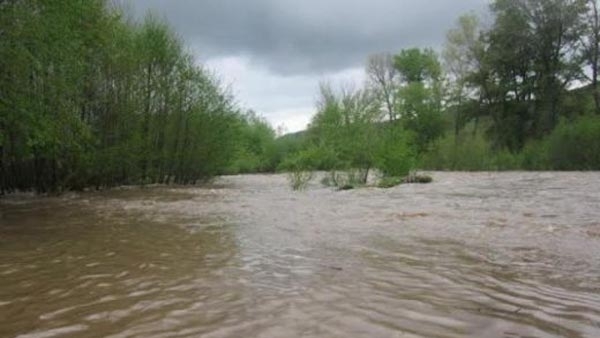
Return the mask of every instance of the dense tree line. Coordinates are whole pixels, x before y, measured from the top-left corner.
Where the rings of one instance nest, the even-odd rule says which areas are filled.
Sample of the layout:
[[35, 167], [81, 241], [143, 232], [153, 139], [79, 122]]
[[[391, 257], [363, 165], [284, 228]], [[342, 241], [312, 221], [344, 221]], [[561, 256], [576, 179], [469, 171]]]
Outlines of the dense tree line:
[[395, 54], [383, 53], [370, 56], [365, 67], [367, 82], [362, 87], [322, 85], [316, 113], [305, 135], [279, 138], [269, 124], [252, 112], [241, 111], [215, 77], [196, 62], [175, 33], [165, 23], [150, 15], [138, 23], [105, 0], [78, 1], [12, 0], [0, 2], [0, 193], [24, 190], [47, 192], [128, 184], [165, 183], [190, 184], [223, 173], [233, 173], [319, 169], [356, 172], [354, 177], [363, 182], [373, 167], [390, 176], [404, 176], [414, 167], [438, 169], [599, 169], [600, 91], [597, 84], [600, 59], [600, 16], [596, 0], [494, 0], [490, 6], [491, 22], [484, 22], [473, 14], [464, 15], [449, 32], [442, 54], [429, 49], [407, 48]]
[[[600, 169], [600, 159], [595, 154], [600, 147], [600, 137], [597, 126], [600, 122], [600, 94], [597, 83], [600, 48], [600, 19], [597, 0], [495, 0], [491, 6], [492, 22], [484, 24], [476, 16], [469, 14], [460, 18], [456, 27], [449, 32], [443, 56], [448, 74], [448, 111], [454, 118], [454, 135], [446, 136], [434, 153], [426, 155], [424, 165], [438, 169], [578, 169], [583, 170]], [[565, 152], [567, 143], [572, 149]]]
[[198, 65], [177, 36], [165, 23], [149, 15], [141, 22], [134, 22], [106, 0], [72, 1], [25, 0], [0, 1], [0, 189], [3, 193], [19, 190], [50, 192], [88, 187], [107, 187], [126, 184], [165, 183], [189, 184], [226, 171], [242, 147], [240, 134], [252, 125], [234, 104], [232, 99], [210, 72]]
[[439, 54], [430, 49], [408, 48], [396, 54], [382, 53], [370, 56], [365, 70], [368, 82], [356, 91], [323, 89], [321, 99], [304, 143], [305, 150], [291, 155], [287, 162], [298, 168], [298, 160], [307, 168], [329, 169], [339, 167], [361, 169], [377, 168], [387, 175], [405, 175], [410, 168], [487, 170], [492, 169], [600, 169], [600, 159], [597, 154], [600, 150], [600, 92], [598, 86], [598, 67], [600, 63], [600, 17], [596, 0], [494, 0], [490, 6], [491, 22], [484, 22], [473, 14], [465, 14], [448, 33], [443, 51]]
[[[490, 118], [491, 124], [488, 133], [493, 144], [498, 147], [505, 147], [512, 151], [520, 151], [529, 139], [542, 137], [552, 131], [563, 117], [585, 113], [585, 107], [565, 107], [565, 101], [571, 88], [584, 82], [597, 81], [586, 77], [586, 66], [597, 64], [597, 43], [589, 17], [598, 15], [594, 11], [597, 2], [588, 0], [496, 0], [490, 7], [494, 20], [489, 28], [482, 28], [477, 18], [470, 15], [461, 18], [458, 27], [449, 32], [445, 57], [452, 70], [450, 87], [454, 87], [454, 100], [458, 103], [476, 99], [478, 109], [470, 114], [472, 118], [484, 115]], [[586, 59], [592, 60], [591, 65]], [[566, 111], [574, 109], [580, 111]]]

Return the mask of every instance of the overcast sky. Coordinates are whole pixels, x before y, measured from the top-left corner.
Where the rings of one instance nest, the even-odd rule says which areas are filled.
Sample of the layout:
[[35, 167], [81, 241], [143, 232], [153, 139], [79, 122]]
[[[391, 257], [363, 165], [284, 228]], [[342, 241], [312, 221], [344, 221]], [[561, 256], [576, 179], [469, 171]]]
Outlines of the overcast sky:
[[165, 18], [186, 42], [198, 59], [216, 72], [231, 88], [242, 107], [253, 109], [269, 120], [274, 127], [284, 125], [289, 132], [304, 129], [315, 111], [314, 106], [319, 82], [323, 80], [334, 82], [355, 82], [358, 86], [364, 81], [363, 67], [368, 55], [382, 51], [396, 52], [404, 48], [417, 47], [432, 47], [439, 50], [444, 42], [446, 31], [453, 26], [459, 15], [471, 11], [482, 14], [487, 8], [489, 0], [128, 0], [138, 18], [150, 10]]

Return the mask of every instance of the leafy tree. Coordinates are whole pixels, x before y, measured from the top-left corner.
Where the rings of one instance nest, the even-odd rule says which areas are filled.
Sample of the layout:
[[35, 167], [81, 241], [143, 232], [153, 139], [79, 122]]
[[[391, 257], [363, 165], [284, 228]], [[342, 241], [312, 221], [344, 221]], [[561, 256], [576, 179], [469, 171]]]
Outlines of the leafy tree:
[[376, 153], [376, 157], [375, 162], [377, 167], [385, 176], [392, 177], [406, 177], [414, 167], [416, 163], [416, 157], [413, 145], [413, 134], [397, 128], [392, 127], [390, 131], [380, 134], [380, 143]]
[[478, 118], [478, 114], [468, 114], [470, 111], [466, 108], [469, 102], [481, 97], [480, 91], [474, 82], [473, 74], [475, 74], [481, 69], [481, 56], [483, 53], [483, 44], [481, 38], [481, 29], [479, 20], [477, 16], [473, 14], [467, 14], [460, 17], [457, 22], [457, 26], [447, 33], [445, 47], [443, 53], [444, 67], [448, 75], [449, 84], [448, 87], [448, 108], [454, 115], [454, 128], [455, 140], [458, 140], [459, 132], [471, 118]]
[[112, 187], [119, 184], [172, 183], [187, 184], [206, 179], [225, 170], [235, 155], [235, 121], [239, 120], [239, 114], [231, 96], [225, 92], [211, 74], [197, 65], [174, 32], [163, 22], [150, 15], [139, 24], [125, 19], [119, 8], [104, 0], [96, 0], [73, 2], [36, 0], [0, 2], [0, 191], [5, 192], [34, 189], [39, 192], [56, 192], [67, 189]]
[[375, 156], [375, 150], [378, 145], [376, 123], [379, 119], [379, 111], [378, 102], [373, 93], [367, 90], [356, 90], [350, 87], [343, 87], [339, 92], [335, 92], [329, 85], [323, 84], [321, 88], [321, 96], [318, 106], [318, 112], [313, 118], [309, 131], [317, 147], [328, 149], [332, 149], [335, 156], [336, 167], [340, 169], [357, 169], [361, 171], [361, 182], [366, 182], [369, 170], [374, 166]]
[[391, 124], [398, 118], [397, 105], [397, 93], [399, 86], [399, 73], [394, 64], [394, 59], [392, 55], [388, 53], [381, 53], [370, 56], [367, 63], [366, 72], [369, 83], [369, 90], [373, 91], [379, 100], [384, 112], [384, 114], [388, 116], [388, 120]]
[[401, 51], [394, 59], [396, 68], [400, 74], [401, 86], [397, 92], [399, 110], [404, 128], [414, 133], [417, 148], [420, 153], [426, 151], [431, 143], [442, 135], [444, 130], [444, 122], [442, 116], [442, 68], [437, 56], [433, 50], [428, 49], [424, 50], [414, 48]]
[[275, 141], [275, 130], [271, 127], [267, 121], [261, 118], [253, 111], [249, 111], [242, 116], [238, 122], [238, 131], [237, 152], [235, 158], [229, 171], [236, 173], [261, 172], [274, 172], [281, 159]]
[[583, 46], [583, 57], [586, 63], [590, 67], [591, 73], [590, 79], [592, 90], [592, 95], [594, 100], [596, 113], [600, 115], [600, 90], [598, 87], [598, 81], [600, 62], [600, 14], [597, 0], [587, 0], [587, 11], [585, 15], [585, 31], [581, 39]]
[[551, 130], [558, 121], [560, 104], [570, 84], [581, 75], [580, 60], [576, 57], [582, 30], [581, 20], [585, 9], [584, 2], [577, 0], [496, 0], [492, 5], [492, 13], [495, 19], [493, 26], [486, 36], [489, 44], [486, 58], [490, 72], [487, 93], [494, 124], [490, 131], [495, 143], [500, 146], [505, 146], [513, 150], [521, 149], [528, 137], [539, 137]]

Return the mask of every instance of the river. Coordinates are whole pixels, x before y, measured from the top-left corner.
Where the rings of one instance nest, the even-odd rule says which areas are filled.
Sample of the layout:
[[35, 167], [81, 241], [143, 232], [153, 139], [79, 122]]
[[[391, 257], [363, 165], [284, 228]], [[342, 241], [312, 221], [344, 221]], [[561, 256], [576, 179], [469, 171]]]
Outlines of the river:
[[59, 337], [540, 337], [600, 337], [600, 173], [435, 173], [433, 184], [405, 185], [388, 190], [369, 188], [340, 192], [312, 183], [306, 191], [291, 192], [283, 175], [253, 175], [224, 177], [207, 187], [163, 187], [127, 188], [42, 198], [24, 194], [0, 198], [0, 337], [38, 338]]

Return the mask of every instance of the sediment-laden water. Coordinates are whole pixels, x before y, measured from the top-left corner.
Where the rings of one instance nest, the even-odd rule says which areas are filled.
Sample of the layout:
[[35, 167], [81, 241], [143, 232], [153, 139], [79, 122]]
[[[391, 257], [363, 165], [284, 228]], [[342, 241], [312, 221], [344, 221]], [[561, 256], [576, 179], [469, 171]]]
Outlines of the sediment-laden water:
[[427, 185], [406, 185], [387, 190], [369, 189], [339, 192], [313, 184], [304, 192], [290, 192], [284, 176], [257, 175], [221, 178], [215, 185], [201, 188], [176, 188], [164, 187], [120, 189], [97, 193], [70, 194], [60, 197], [7, 196], [0, 201], [0, 337], [425, 337], [600, 337], [600, 173], [433, 173], [434, 183]]

